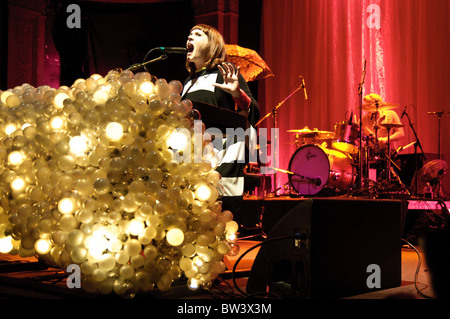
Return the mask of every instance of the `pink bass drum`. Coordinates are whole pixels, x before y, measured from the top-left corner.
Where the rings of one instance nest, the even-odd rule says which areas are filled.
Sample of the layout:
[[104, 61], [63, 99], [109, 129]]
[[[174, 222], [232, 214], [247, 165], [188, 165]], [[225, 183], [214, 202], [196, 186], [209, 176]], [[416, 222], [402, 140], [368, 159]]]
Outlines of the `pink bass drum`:
[[351, 159], [348, 155], [336, 150], [327, 149], [320, 146], [312, 145], [305, 145], [298, 149], [293, 155], [290, 160], [289, 167], [289, 171], [293, 174], [289, 174], [289, 181], [295, 191], [302, 195], [314, 195], [321, 191], [326, 186], [340, 191], [344, 191], [350, 188], [354, 184], [356, 176], [356, 169], [352, 165]]

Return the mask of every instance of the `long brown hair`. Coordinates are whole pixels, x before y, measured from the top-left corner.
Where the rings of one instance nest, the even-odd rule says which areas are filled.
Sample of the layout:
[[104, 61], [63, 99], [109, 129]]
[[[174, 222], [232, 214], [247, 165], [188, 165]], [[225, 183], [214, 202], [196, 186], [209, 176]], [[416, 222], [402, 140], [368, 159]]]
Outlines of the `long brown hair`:
[[[192, 28], [190, 32], [196, 29], [200, 30], [205, 33], [208, 38], [209, 46], [209, 50], [205, 54], [206, 62], [204, 66], [208, 69], [213, 68], [220, 64], [224, 62], [226, 58], [226, 48], [224, 40], [220, 32], [216, 29], [208, 25], [202, 24], [198, 24]], [[191, 75], [196, 71], [195, 64], [190, 62], [186, 61], [186, 68]]]

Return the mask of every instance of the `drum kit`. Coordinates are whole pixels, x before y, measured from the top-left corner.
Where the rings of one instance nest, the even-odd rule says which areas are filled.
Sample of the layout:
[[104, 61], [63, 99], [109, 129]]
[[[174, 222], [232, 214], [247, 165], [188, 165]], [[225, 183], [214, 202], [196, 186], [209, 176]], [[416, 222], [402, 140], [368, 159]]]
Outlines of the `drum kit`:
[[[373, 181], [369, 179], [368, 171], [371, 164], [377, 163], [379, 170], [376, 177], [376, 183], [382, 182], [396, 185], [399, 193], [409, 193], [392, 166], [396, 166], [391, 157], [390, 135], [393, 129], [403, 127], [403, 124], [389, 123], [374, 124], [375, 136], [360, 134], [360, 125], [352, 122], [353, 113], [349, 120], [336, 123], [334, 127], [334, 132], [307, 128], [290, 130], [286, 131], [295, 135], [296, 150], [290, 159], [288, 170], [277, 170], [288, 174], [291, 191], [302, 196], [308, 196], [325, 193], [324, 190], [331, 190], [333, 194], [349, 193], [357, 187], [361, 188]], [[378, 111], [395, 109], [398, 105], [390, 103], [381, 104], [377, 103], [366, 103], [362, 104], [362, 109], [378, 116]], [[381, 127], [387, 130], [387, 151], [380, 150], [378, 139], [378, 131]], [[376, 119], [373, 123], [379, 123]]]

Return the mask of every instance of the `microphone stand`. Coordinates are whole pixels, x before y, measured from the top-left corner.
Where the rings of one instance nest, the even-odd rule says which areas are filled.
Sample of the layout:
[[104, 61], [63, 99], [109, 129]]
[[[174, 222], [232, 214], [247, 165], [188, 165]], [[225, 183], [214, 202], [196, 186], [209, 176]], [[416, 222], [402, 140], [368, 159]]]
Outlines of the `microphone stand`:
[[418, 147], [420, 148], [423, 159], [423, 161], [426, 161], [426, 157], [419, 139], [410, 118], [408, 113], [406, 111], [405, 114], [407, 116], [409, 124], [413, 132], [416, 141], [414, 145], [415, 151], [415, 162], [416, 166], [415, 177], [415, 188], [414, 195], [417, 196], [418, 192], [418, 180], [417, 173], [419, 170], [419, 164], [417, 148]]
[[[259, 126], [260, 123], [270, 116], [273, 115], [274, 127], [276, 130], [277, 126], [277, 110], [291, 97], [299, 90], [303, 88], [304, 88], [303, 83], [298, 87], [282, 101], [276, 106], [268, 113], [255, 124], [255, 128]], [[273, 175], [274, 177], [274, 184], [273, 188], [276, 192], [277, 188], [276, 173], [276, 169]], [[278, 155], [276, 151], [277, 147], [277, 145], [275, 144], [275, 153], [273, 157], [276, 162], [277, 155]], [[275, 129], [274, 138], [274, 143], [276, 143], [277, 143], [277, 139], [278, 137]], [[272, 162], [272, 166], [274, 167], [278, 166], [273, 164]]]
[[165, 54], [162, 55], [156, 58], [143, 63], [134, 64], [130, 66], [127, 70], [134, 71], [143, 67], [148, 71], [146, 67], [146, 65], [151, 64], [155, 62], [167, 59], [168, 56]]
[[359, 141], [360, 139], [359, 148], [359, 160], [360, 168], [359, 172], [360, 180], [360, 189], [364, 188], [363, 187], [363, 156], [362, 147], [363, 141], [362, 134], [362, 112], [363, 88], [365, 80], [366, 70], [366, 61], [364, 58], [364, 64], [361, 81], [359, 84], [358, 90], [359, 100], [359, 116], [360, 120], [359, 127]]
[[[442, 159], [441, 158], [441, 153], [440, 148], [441, 140], [440, 142], [441, 136], [441, 122], [442, 114], [446, 113], [450, 113], [450, 111], [439, 111], [435, 112], [428, 112], [428, 114], [436, 114], [438, 118], [438, 160]], [[441, 190], [441, 183], [439, 179], [438, 186], [438, 193], [440, 196]]]

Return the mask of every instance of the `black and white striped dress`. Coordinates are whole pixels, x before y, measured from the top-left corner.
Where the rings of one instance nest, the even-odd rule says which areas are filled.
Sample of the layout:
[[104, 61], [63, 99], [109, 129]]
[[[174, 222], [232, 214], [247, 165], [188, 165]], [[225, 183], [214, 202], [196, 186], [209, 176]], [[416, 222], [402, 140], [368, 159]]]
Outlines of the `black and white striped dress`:
[[[248, 150], [245, 139], [241, 137], [231, 136], [225, 136], [221, 143], [213, 142], [214, 145], [221, 144], [222, 148], [216, 148], [215, 150], [219, 160], [217, 170], [222, 176], [221, 183], [224, 192], [222, 200], [223, 204], [223, 210], [228, 209], [234, 213], [238, 213], [242, 204], [244, 189], [244, 168], [248, 161]], [[200, 102], [234, 111], [239, 111], [236, 100], [232, 96], [221, 89], [213, 86], [214, 83], [223, 83], [223, 77], [217, 67], [216, 68], [203, 70], [187, 78], [184, 84], [184, 89], [182, 95], [182, 99], [187, 99], [193, 102]], [[247, 118], [254, 135], [256, 132], [254, 126], [259, 119], [260, 115], [259, 105], [252, 95], [244, 78], [239, 73], [239, 80], [241, 89], [245, 92], [250, 99], [250, 104], [248, 107]]]

